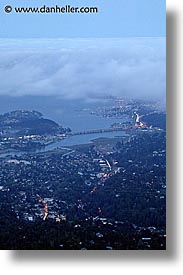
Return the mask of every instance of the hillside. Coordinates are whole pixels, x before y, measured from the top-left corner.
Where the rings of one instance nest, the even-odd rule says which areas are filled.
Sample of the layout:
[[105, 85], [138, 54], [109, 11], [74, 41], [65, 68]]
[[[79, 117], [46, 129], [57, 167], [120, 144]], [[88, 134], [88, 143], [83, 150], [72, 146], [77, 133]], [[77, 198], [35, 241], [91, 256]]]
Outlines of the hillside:
[[49, 119], [45, 119], [41, 113], [36, 111], [21, 110], [18, 110], [10, 112], [0, 115], [0, 125], [1, 131], [4, 131], [9, 134], [18, 135], [23, 134], [21, 135], [27, 134], [31, 135], [36, 134], [42, 135], [46, 134], [63, 133], [65, 132], [65, 130], [55, 122]]

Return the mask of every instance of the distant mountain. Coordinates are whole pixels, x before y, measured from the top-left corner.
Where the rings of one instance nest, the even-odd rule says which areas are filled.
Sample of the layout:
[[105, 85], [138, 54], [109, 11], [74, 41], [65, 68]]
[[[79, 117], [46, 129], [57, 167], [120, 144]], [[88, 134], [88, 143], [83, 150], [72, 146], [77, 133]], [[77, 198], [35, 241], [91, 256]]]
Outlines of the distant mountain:
[[60, 126], [55, 122], [49, 119], [45, 119], [41, 113], [33, 110], [34, 111], [22, 110], [18, 110], [10, 112], [0, 115], [0, 128], [1, 132], [3, 130], [10, 133], [23, 134], [37, 134], [42, 135], [47, 134], [64, 133], [66, 130]]

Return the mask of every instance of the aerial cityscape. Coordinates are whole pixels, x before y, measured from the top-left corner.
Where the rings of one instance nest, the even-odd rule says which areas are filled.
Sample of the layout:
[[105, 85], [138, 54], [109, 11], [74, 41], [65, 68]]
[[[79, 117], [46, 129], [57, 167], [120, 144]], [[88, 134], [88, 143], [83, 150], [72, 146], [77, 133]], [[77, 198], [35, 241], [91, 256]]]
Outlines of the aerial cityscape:
[[[116, 0], [114, 5], [113, 1], [97, 1], [97, 13], [74, 13], [63, 14], [57, 13], [43, 14], [31, 12], [35, 3], [30, 0], [28, 11], [15, 0], [12, 6], [2, 6], [3, 11], [0, 32], [0, 249], [7, 250], [145, 250], [166, 250], [166, 1], [162, 0], [147, 1], [143, 0]], [[69, 6], [81, 5], [74, 0], [70, 0]], [[86, 11], [91, 5], [90, 0], [80, 4], [86, 5]], [[55, 5], [52, 0], [45, 5]], [[18, 6], [22, 14], [16, 13]]]
[[[110, 96], [90, 104], [79, 106], [72, 110], [74, 112], [73, 121], [76, 126], [62, 124], [49, 118], [46, 113], [42, 114], [39, 110], [13, 110], [0, 114], [0, 210], [0, 249], [44, 249], [67, 250], [162, 250], [166, 249], [166, 113], [159, 101], [143, 99], [129, 99], [118, 96]], [[90, 118], [94, 125], [88, 125]], [[70, 112], [68, 107], [66, 113]]]

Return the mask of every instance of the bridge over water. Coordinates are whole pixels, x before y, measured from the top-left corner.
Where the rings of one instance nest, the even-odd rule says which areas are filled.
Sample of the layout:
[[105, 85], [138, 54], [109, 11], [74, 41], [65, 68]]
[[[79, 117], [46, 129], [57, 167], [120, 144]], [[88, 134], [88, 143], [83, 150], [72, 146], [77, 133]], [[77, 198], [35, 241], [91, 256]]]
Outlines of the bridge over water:
[[83, 135], [90, 134], [101, 133], [112, 132], [123, 131], [131, 129], [133, 127], [121, 126], [119, 127], [114, 127], [102, 129], [98, 129], [86, 130], [75, 132], [70, 133], [69, 135], [73, 136], [78, 135]]

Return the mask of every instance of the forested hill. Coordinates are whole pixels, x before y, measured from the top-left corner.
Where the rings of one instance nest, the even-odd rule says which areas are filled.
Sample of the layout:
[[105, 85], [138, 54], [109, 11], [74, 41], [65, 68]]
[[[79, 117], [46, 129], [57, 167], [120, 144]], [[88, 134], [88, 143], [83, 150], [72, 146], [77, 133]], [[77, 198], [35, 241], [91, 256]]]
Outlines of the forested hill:
[[53, 134], [58, 132], [63, 133], [66, 131], [54, 121], [49, 119], [43, 118], [43, 115], [39, 112], [35, 111], [21, 110], [17, 110], [15, 111], [10, 112], [0, 115], [0, 126], [1, 130], [5, 130], [9, 132], [12, 132], [20, 134]]

